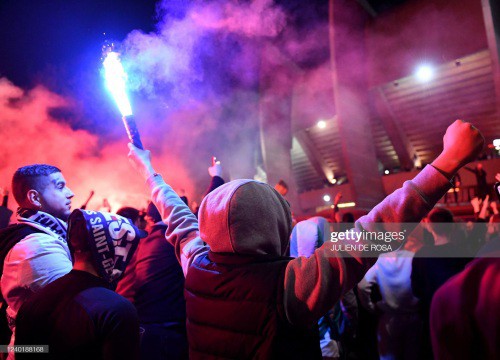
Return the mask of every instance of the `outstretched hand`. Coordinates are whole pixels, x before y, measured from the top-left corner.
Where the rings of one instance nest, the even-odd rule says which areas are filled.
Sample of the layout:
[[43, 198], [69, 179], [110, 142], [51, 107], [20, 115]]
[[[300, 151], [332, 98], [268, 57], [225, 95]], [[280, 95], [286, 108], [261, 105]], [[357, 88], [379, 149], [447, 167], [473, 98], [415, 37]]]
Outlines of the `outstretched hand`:
[[478, 197], [474, 197], [470, 202], [473, 207], [474, 211], [474, 213], [478, 213], [480, 210], [480, 205], [481, 205], [480, 201]]
[[128, 157], [130, 162], [136, 171], [146, 180], [155, 173], [155, 171], [152, 166], [151, 161], [151, 154], [149, 150], [143, 150], [138, 148], [131, 143], [128, 143], [129, 150]]
[[220, 162], [221, 161], [216, 161], [212, 166], [208, 168], [209, 175], [212, 177], [216, 177], [215, 176], [221, 177], [222, 173], [222, 168]]

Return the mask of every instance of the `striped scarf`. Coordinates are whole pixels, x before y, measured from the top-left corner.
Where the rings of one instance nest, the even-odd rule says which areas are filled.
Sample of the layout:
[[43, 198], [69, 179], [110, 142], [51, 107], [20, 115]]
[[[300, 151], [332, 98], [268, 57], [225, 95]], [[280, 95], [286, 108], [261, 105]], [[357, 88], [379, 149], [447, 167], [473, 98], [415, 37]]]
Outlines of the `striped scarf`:
[[41, 230], [50, 235], [57, 237], [66, 242], [67, 230], [67, 224], [63, 221], [45, 212], [30, 209], [20, 208], [17, 211], [17, 219], [19, 223], [26, 224]]

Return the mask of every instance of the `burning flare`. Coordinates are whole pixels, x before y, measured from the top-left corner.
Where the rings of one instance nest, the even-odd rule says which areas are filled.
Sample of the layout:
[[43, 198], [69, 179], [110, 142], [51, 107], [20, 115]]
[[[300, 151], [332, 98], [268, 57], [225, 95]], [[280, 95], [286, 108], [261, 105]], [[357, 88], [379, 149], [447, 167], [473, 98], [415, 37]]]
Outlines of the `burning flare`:
[[118, 52], [108, 51], [104, 60], [103, 64], [105, 72], [104, 77], [105, 75], [106, 84], [108, 89], [112, 95], [123, 117], [132, 115], [132, 110], [126, 91], [126, 85], [127, 75], [123, 68], [119, 58]]

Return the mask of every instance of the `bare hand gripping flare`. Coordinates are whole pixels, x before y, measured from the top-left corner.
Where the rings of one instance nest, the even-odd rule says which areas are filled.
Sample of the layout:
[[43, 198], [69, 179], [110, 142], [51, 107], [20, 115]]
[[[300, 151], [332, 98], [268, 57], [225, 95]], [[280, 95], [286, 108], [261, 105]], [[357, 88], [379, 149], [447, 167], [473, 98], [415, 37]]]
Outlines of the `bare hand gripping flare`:
[[105, 74], [104, 73], [107, 87], [114, 99], [122, 115], [122, 119], [130, 141], [138, 148], [143, 149], [143, 147], [137, 127], [133, 116], [131, 106], [126, 91], [126, 85], [127, 75], [123, 68], [119, 58], [119, 53], [112, 51], [114, 47], [105, 45], [104, 48], [105, 57], [103, 63]]

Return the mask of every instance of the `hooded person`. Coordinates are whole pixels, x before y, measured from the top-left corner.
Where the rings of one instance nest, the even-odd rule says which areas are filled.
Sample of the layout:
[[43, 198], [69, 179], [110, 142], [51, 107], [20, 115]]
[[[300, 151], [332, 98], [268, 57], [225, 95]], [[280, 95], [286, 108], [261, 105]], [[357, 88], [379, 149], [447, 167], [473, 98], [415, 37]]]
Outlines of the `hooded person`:
[[[133, 144], [129, 144], [129, 157], [133, 165], [146, 181], [152, 198], [167, 226], [166, 239], [173, 245], [186, 278], [185, 287], [187, 322], [190, 358], [264, 359], [277, 358], [301, 359], [321, 358], [316, 322], [337, 302], [340, 297], [355, 286], [376, 260], [376, 256], [364, 257], [358, 252], [335, 251], [329, 242], [315, 250], [312, 256], [293, 259], [284, 256], [288, 250], [292, 219], [289, 205], [277, 191], [267, 184], [251, 180], [235, 180], [221, 186], [206, 196], [200, 206], [199, 221], [172, 189], [153, 168], [149, 151], [136, 148]], [[448, 129], [444, 138], [444, 149], [440, 156], [430, 165], [379, 204], [367, 215], [356, 222], [354, 232], [370, 231], [376, 223], [386, 222], [401, 223], [418, 223], [451, 186], [450, 180], [460, 167], [469, 162], [481, 151], [484, 141], [477, 129], [462, 121], [456, 121]]]
[[[140, 238], [145, 237], [147, 233], [139, 229], [128, 219], [114, 214], [76, 209], [72, 212], [68, 222], [68, 242], [74, 261], [73, 270], [45, 287], [35, 294], [21, 306], [16, 321], [16, 346], [38, 344], [49, 345], [48, 352], [36, 355], [40, 358], [61, 359], [134, 359], [139, 358], [139, 323], [136, 310], [130, 302], [112, 290], [113, 285], [123, 273], [138, 244]], [[25, 354], [17, 353], [16, 359], [23, 359]]]
[[298, 356], [302, 358], [320, 356], [318, 328], [311, 324], [296, 327], [287, 321], [283, 304], [285, 270], [290, 258], [284, 256], [288, 251], [292, 219], [288, 203], [276, 190], [267, 184], [249, 180], [235, 180], [218, 188], [205, 197], [199, 210], [200, 237], [206, 241], [210, 248], [203, 256], [199, 256], [190, 267], [186, 278], [185, 291], [187, 310], [187, 326], [191, 357], [220, 356], [231, 358], [269, 358]]

